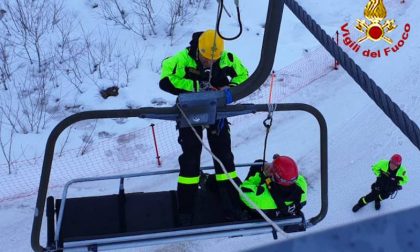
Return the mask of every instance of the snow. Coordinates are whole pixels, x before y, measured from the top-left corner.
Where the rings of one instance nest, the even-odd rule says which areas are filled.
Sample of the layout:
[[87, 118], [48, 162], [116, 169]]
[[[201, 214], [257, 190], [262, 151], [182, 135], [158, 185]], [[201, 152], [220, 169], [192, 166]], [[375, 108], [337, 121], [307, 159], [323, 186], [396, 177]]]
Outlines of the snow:
[[[303, 234], [289, 234], [288, 237], [307, 235], [326, 229], [414, 207], [420, 205], [420, 187], [417, 182], [420, 178], [420, 171], [416, 169], [420, 159], [418, 150], [351, 78], [341, 67], [340, 70], [331, 72], [289, 96], [280, 98], [282, 103], [296, 102], [309, 104], [321, 111], [328, 125], [329, 206], [326, 218]], [[415, 123], [420, 124], [420, 89], [418, 84], [420, 47], [418, 43], [420, 36], [417, 28], [420, 3], [408, 0], [404, 5], [396, 1], [385, 1], [389, 18], [395, 19], [399, 27], [389, 35], [395, 40], [399, 39], [402, 33], [403, 24], [410, 23], [412, 29], [404, 46], [395, 54], [375, 59], [365, 57], [352, 51], [340, 43], [342, 47]], [[120, 95], [104, 100], [99, 97], [95, 88], [87, 90], [79, 99], [85, 110], [126, 108], [128, 103], [138, 107], [153, 106], [152, 100], [156, 98], [167, 101], [167, 106], [173, 105], [176, 97], [162, 92], [158, 87], [160, 60], [187, 46], [192, 32], [214, 26], [217, 3], [211, 0], [209, 8], [200, 12], [194, 20], [177, 29], [173, 47], [163, 33], [145, 42], [138, 39], [137, 46], [147, 50], [140, 67], [134, 72], [132, 81], [124, 88], [120, 89]], [[267, 152], [268, 156], [276, 152], [291, 156], [297, 160], [301, 173], [307, 177], [309, 182], [308, 203], [303, 210], [308, 218], [316, 215], [320, 210], [319, 192], [320, 179], [319, 170], [319, 130], [315, 120], [305, 112], [283, 112], [275, 114]], [[377, 160], [389, 158], [394, 152], [402, 154], [409, 178], [408, 183], [395, 199], [384, 201], [379, 212], [369, 205], [355, 214], [350, 210], [358, 199], [369, 191], [374, 178], [370, 168]], [[0, 203], [0, 242], [4, 251], [29, 251], [31, 226], [33, 218], [36, 194]], [[225, 47], [237, 54], [252, 73], [258, 64], [267, 5], [267, 1], [241, 1], [241, 13], [245, 30], [240, 39], [226, 43]], [[289, 10], [285, 7], [276, 57], [273, 69], [278, 70], [306, 56], [305, 49], [310, 52], [318, 48], [318, 43]], [[298, 1], [332, 37], [346, 21], [354, 25], [357, 18], [363, 18], [363, 9], [367, 1], [308, 1]], [[249, 237], [216, 239], [155, 246], [123, 251], [239, 251], [274, 243], [271, 234]], [[236, 163], [245, 163], [261, 158], [264, 138], [263, 115], [234, 124], [231, 129]], [[54, 121], [42, 133], [19, 136], [16, 141], [30, 157], [41, 156], [50, 131], [61, 118]], [[133, 180], [128, 184], [129, 190], [153, 191], [176, 187], [176, 175], [169, 175], [155, 181]], [[123, 134], [149, 125], [150, 121], [128, 120], [123, 125], [107, 120], [98, 123], [97, 131], [104, 130], [113, 134]], [[93, 27], [101, 21], [88, 10], [88, 1], [65, 1], [76, 17], [80, 18]], [[78, 195], [103, 194], [115, 191], [116, 184], [85, 184], [70, 192]], [[223, 31], [229, 36], [237, 32], [236, 20], [224, 17]], [[80, 144], [79, 138], [84, 127], [93, 127], [90, 123], [80, 124], [69, 145], [72, 149]], [[369, 41], [361, 45], [367, 48], [382, 48], [386, 46], [385, 42], [374, 43]], [[173, 161], [165, 163], [164, 169], [176, 168], [176, 157]], [[62, 187], [50, 189], [52, 195], [60, 195]], [[203, 154], [203, 164], [210, 164], [209, 155]], [[231, 1], [226, 1], [231, 14], [235, 11]], [[356, 29], [351, 30], [353, 38], [360, 35]], [[30, 182], [37, 181], [39, 174], [33, 174]], [[26, 191], [19, 185], [15, 194]], [[12, 176], [24, 177], [24, 170]], [[246, 172], [243, 168], [239, 173], [243, 178]], [[10, 176], [1, 171], [1, 176]]]

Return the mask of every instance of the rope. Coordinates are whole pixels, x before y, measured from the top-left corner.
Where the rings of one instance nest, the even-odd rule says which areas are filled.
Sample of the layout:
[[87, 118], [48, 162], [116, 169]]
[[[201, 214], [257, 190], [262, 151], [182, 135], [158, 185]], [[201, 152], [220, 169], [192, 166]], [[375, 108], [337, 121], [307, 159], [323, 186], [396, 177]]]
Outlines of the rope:
[[265, 157], [266, 155], [266, 149], [268, 138], [269, 132], [272, 125], [272, 119], [273, 121], [272, 112], [270, 110], [271, 108], [269, 104], [269, 111], [267, 117], [263, 122], [264, 127], [265, 125], [266, 131], [264, 143], [263, 158], [263, 160], [264, 164], [263, 163], [263, 167], [264, 165], [266, 161]]
[[240, 15], [239, 4], [239, 0], [234, 0], [236, 7], [238, 20], [239, 26], [239, 30], [238, 34], [234, 36], [229, 38], [222, 35], [220, 31], [220, 23], [222, 15], [223, 10], [224, 8], [229, 17], [230, 15], [226, 10], [224, 6], [223, 0], [218, 0], [219, 4], [219, 5], [216, 22], [216, 30], [220, 37], [225, 40], [233, 40], [238, 38], [241, 34], [243, 29], [241, 20]]
[[268, 103], [271, 104], [272, 98], [273, 85], [274, 85], [276, 74], [275, 76], [275, 71], [273, 70], [271, 74], [270, 86], [269, 93], [269, 99]]
[[[263, 157], [263, 168], [266, 161], [265, 156], [266, 158], [266, 148], [268, 140], [268, 136], [272, 125], [273, 117], [273, 112], [276, 111], [277, 104], [273, 104], [271, 103], [271, 99], [269, 99], [269, 103], [267, 104], [268, 108], [268, 112], [267, 117], [263, 122], [264, 127], [265, 125], [266, 131], [264, 144]], [[273, 77], [272, 80], [273, 82]], [[271, 87], [270, 90], [271, 92]], [[273, 72], [274, 74], [274, 71]]]
[[[263, 168], [266, 162], [266, 158], [265, 160], [266, 154], [266, 149], [267, 143], [269, 132], [271, 126], [272, 118], [268, 117], [264, 120], [264, 122], [263, 123], [266, 128], [265, 140], [264, 141], [263, 158]], [[267, 119], [268, 120], [270, 121], [270, 124], [266, 124]]]
[[392, 191], [391, 198], [392, 199], [396, 198], [397, 194], [398, 194], [398, 190], [397, 190], [393, 192]]
[[268, 113], [267, 118], [263, 121], [263, 125], [264, 125], [266, 129], [266, 133], [265, 137], [263, 155], [263, 168], [266, 161], [265, 156], [266, 158], [266, 147], [267, 145], [269, 132], [272, 125], [273, 117], [273, 113], [276, 109], [276, 104], [273, 105], [271, 102], [271, 94], [275, 76], [274, 71], [272, 71], [270, 87], [270, 95], [268, 105], [267, 103], [268, 109]]
[[205, 149], [213, 158], [217, 162], [218, 162], [226, 176], [227, 176], [230, 182], [242, 197], [244, 197], [247, 202], [251, 204], [254, 209], [260, 214], [263, 219], [273, 227], [273, 229], [280, 233], [286, 238], [289, 236], [272, 220], [249, 198], [246, 194], [244, 194], [237, 184], [234, 182], [232, 178], [227, 171], [224, 165], [216, 155], [212, 152], [208, 146], [206, 146], [204, 142], [195, 129], [192, 125], [185, 113], [179, 104], [176, 105], [189, 126], [192, 130], [197, 138]]
[[339, 61], [341, 65], [357, 83], [382, 110], [403, 133], [403, 134], [407, 136], [414, 145], [420, 150], [420, 130], [416, 123], [410, 119], [406, 113], [400, 109], [398, 105], [394, 103], [391, 99], [381, 88], [377, 86], [375, 82], [336, 44], [333, 38], [327, 35], [325, 31], [319, 26], [295, 0], [284, 0], [285, 3], [289, 8], [332, 56]]

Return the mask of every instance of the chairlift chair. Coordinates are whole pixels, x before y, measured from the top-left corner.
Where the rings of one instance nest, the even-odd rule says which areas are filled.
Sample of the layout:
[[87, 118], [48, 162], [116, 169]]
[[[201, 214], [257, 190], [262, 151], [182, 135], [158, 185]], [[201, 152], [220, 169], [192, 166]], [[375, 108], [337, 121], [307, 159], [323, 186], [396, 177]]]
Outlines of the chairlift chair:
[[[155, 176], [167, 174], [178, 173], [179, 169], [164, 171], [148, 172], [113, 176], [75, 179], [70, 181], [65, 185], [62, 198], [54, 200], [53, 196], [48, 197], [46, 211], [48, 227], [47, 232], [47, 250], [56, 251], [61, 248], [67, 251], [78, 250], [92, 251], [103, 250], [110, 250], [124, 247], [141, 246], [201, 239], [252, 235], [273, 232], [273, 228], [261, 219], [254, 219], [243, 221], [229, 221], [225, 220], [218, 195], [210, 191], [201, 189], [197, 193], [194, 220], [191, 226], [181, 226], [177, 221], [177, 196], [176, 191], [142, 192], [125, 193], [124, 182], [125, 178], [146, 177], [151, 179]], [[110, 195], [73, 198], [67, 198], [68, 189], [76, 183], [97, 181], [102, 180], [119, 180], [118, 193]], [[307, 225], [303, 215], [274, 219], [275, 223], [289, 232], [304, 231]], [[243, 164], [236, 167], [244, 167], [252, 164]], [[204, 171], [213, 167], [203, 167]]]
[[[199, 190], [196, 201], [195, 218], [191, 226], [180, 226], [177, 222], [177, 198], [176, 191], [144, 192], [125, 193], [123, 181], [127, 178], [153, 176], [180, 172], [176, 169], [171, 170], [118, 175], [114, 176], [73, 179], [65, 185], [61, 200], [48, 197], [46, 206], [47, 226], [47, 245], [38, 251], [59, 251], [63, 249], [67, 251], [92, 251], [112, 249], [210, 238], [243, 236], [267, 233], [275, 233], [272, 226], [261, 219], [254, 219], [243, 221], [226, 221], [220, 208], [219, 198], [215, 194], [205, 190]], [[309, 105], [301, 104], [277, 104], [276, 111], [286, 111], [299, 110], [311, 113], [317, 120], [320, 126], [321, 174], [321, 209], [318, 215], [308, 219], [303, 215], [274, 219], [277, 225], [287, 231], [302, 231], [314, 225], [323, 219], [327, 211], [327, 137], [325, 121], [319, 111]], [[46, 151], [48, 155], [44, 162], [38, 201], [48, 187], [48, 178], [51, 168], [53, 150], [51, 141], [55, 142], [59, 135], [56, 131], [61, 131], [73, 122], [85, 119], [96, 115], [98, 119], [105, 115], [111, 118], [126, 114], [131, 110], [115, 110], [113, 111], [92, 111], [76, 114], [66, 119], [55, 128], [49, 138]], [[67, 193], [70, 186], [82, 182], [91, 182], [101, 180], [120, 180], [118, 193], [110, 195], [73, 198], [68, 198]], [[258, 105], [250, 104], [239, 104], [221, 108], [216, 114], [215, 118], [223, 118], [235, 115], [268, 111], [268, 107], [263, 104]], [[137, 116], [152, 118], [158, 117], [163, 118], [165, 114], [153, 114], [154, 108], [145, 108], [140, 110], [149, 110], [149, 113], [138, 113]], [[189, 115], [195, 117], [206, 112], [197, 110], [195, 114]], [[247, 167], [252, 164], [237, 164], [236, 167]], [[167, 118], [176, 116], [172, 114], [166, 114]], [[203, 167], [204, 171], [213, 167]], [[32, 238], [36, 235], [33, 228]], [[203, 99], [204, 104], [209, 102]], [[35, 216], [39, 218], [42, 220], [42, 216]]]

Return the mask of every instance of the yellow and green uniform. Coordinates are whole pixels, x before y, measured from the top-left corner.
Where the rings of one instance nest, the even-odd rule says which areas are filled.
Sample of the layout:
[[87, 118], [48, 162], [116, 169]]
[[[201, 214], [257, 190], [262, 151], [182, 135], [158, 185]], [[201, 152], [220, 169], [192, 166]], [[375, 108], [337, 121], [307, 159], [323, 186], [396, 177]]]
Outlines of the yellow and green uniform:
[[371, 186], [371, 192], [364, 196], [360, 198], [358, 202], [353, 208], [353, 212], [356, 212], [362, 207], [375, 200], [375, 209], [378, 210], [380, 209], [380, 202], [390, 197], [390, 195], [399, 190], [401, 190], [403, 185], [407, 184], [408, 180], [406, 169], [402, 164], [394, 171], [390, 169], [390, 160], [381, 160], [372, 166], [372, 170], [376, 177], [376, 181]]
[[[202, 32], [194, 33], [189, 47], [162, 61], [161, 79], [159, 83], [160, 88], [169, 93], [176, 95], [187, 92], [198, 92], [204, 90], [200, 90], [200, 80], [193, 78], [189, 75], [191, 68], [199, 73], [203, 73], [204, 69], [197, 55], [198, 39]], [[178, 208], [180, 213], [189, 213], [193, 212], [194, 200], [198, 187], [200, 171], [200, 160], [202, 148], [202, 144], [196, 137], [191, 128], [179, 128], [179, 134], [178, 141], [182, 149], [182, 153], [178, 159], [180, 167], [177, 190], [178, 198]], [[242, 84], [248, 77], [248, 71], [243, 65], [237, 56], [230, 52], [223, 51], [220, 58], [214, 62], [211, 71], [211, 85], [217, 89], [225, 87], [233, 87]], [[235, 172], [234, 159], [231, 149], [231, 142], [229, 125], [226, 119], [216, 120], [216, 124], [211, 125], [207, 128], [207, 136], [210, 147], [212, 151], [222, 162], [230, 176], [239, 186], [240, 180]], [[222, 200], [229, 205], [233, 201], [237, 201], [239, 206], [239, 200], [236, 192], [218, 163], [214, 162], [215, 167], [216, 179]], [[203, 137], [203, 127], [194, 127], [198, 134]]]
[[[250, 177], [242, 183], [240, 187], [246, 196], [252, 200], [260, 209], [265, 210], [280, 210], [284, 206], [289, 206], [295, 204], [301, 206], [305, 205], [307, 200], [307, 183], [305, 178], [300, 174], [297, 179], [295, 184], [290, 186], [283, 186], [276, 184], [272, 182], [268, 186], [264, 181], [262, 184], [262, 176], [261, 172], [257, 172], [254, 176]], [[246, 197], [241, 196], [241, 200], [248, 208], [253, 209], [255, 208], [244, 198]]]
[[[161, 89], [175, 95], [186, 92], [200, 92], [200, 86], [199, 81], [191, 78], [187, 75], [187, 69], [190, 68], [198, 71], [202, 71], [203, 67], [198, 59], [197, 50], [197, 41], [190, 41], [191, 46], [179, 52], [173, 56], [165, 59], [162, 63], [160, 86]], [[224, 51], [219, 59], [212, 65], [212, 78], [210, 82], [213, 87], [220, 88], [227, 86], [233, 87], [242, 84], [248, 77], [248, 70], [243, 65], [237, 56], [230, 52]]]
[[[372, 166], [372, 170], [376, 177], [378, 177], [382, 175], [388, 176], [392, 176], [392, 172], [389, 167], [389, 160], [381, 160]], [[406, 169], [402, 164], [397, 170], [395, 174], [399, 181], [398, 180], [398, 185], [403, 186], [401, 185], [405, 185], [408, 181], [408, 177], [406, 173]]]

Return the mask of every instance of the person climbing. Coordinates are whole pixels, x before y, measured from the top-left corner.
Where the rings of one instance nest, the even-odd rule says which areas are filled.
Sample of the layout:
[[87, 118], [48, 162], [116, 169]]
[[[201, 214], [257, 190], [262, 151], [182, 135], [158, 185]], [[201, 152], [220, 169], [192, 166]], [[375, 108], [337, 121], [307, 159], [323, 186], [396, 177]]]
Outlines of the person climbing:
[[[270, 163], [264, 161], [264, 165], [252, 165], [247, 176], [245, 181], [241, 184], [240, 188], [246, 196], [255, 203], [255, 205], [266, 213], [271, 217], [298, 215], [303, 206], [306, 205], [307, 197], [307, 183], [305, 178], [298, 173], [298, 168], [294, 160], [287, 156], [281, 156], [276, 154], [273, 158], [274, 160]], [[254, 209], [254, 206], [241, 195], [241, 199], [248, 209]], [[263, 162], [261, 159], [254, 162]]]
[[381, 202], [399, 190], [402, 190], [402, 186], [408, 182], [408, 178], [407, 174], [406, 169], [402, 164], [402, 156], [398, 154], [394, 154], [389, 160], [379, 160], [376, 164], [372, 166], [372, 170], [376, 177], [376, 181], [371, 186], [371, 192], [365, 196], [360, 198], [358, 202], [353, 206], [352, 211], [356, 212], [369, 203], [375, 201], [374, 205], [376, 210], [379, 210], [381, 207]]
[[[224, 50], [224, 40], [213, 30], [205, 30], [207, 31], [194, 33], [190, 42], [190, 46], [174, 55], [163, 60], [161, 78], [159, 85], [162, 90], [175, 95], [188, 92], [198, 92], [218, 90], [222, 90], [242, 84], [248, 77], [248, 71], [237, 56], [230, 52]], [[177, 126], [179, 133], [178, 141], [182, 149], [182, 153], [178, 158], [180, 169], [177, 186], [179, 221], [181, 225], [189, 225], [193, 222], [194, 203], [200, 177], [200, 158], [202, 150], [202, 145], [191, 128], [181, 128]], [[232, 179], [239, 185], [241, 182], [235, 170], [233, 154], [231, 150], [231, 143], [230, 128], [227, 119], [219, 119], [215, 124], [204, 127], [198, 126], [194, 127], [202, 139], [203, 128], [207, 128], [207, 136], [211, 150], [221, 161]], [[237, 193], [218, 163], [213, 160], [215, 168], [217, 184], [221, 196], [227, 219], [235, 218], [235, 208], [239, 203]]]

